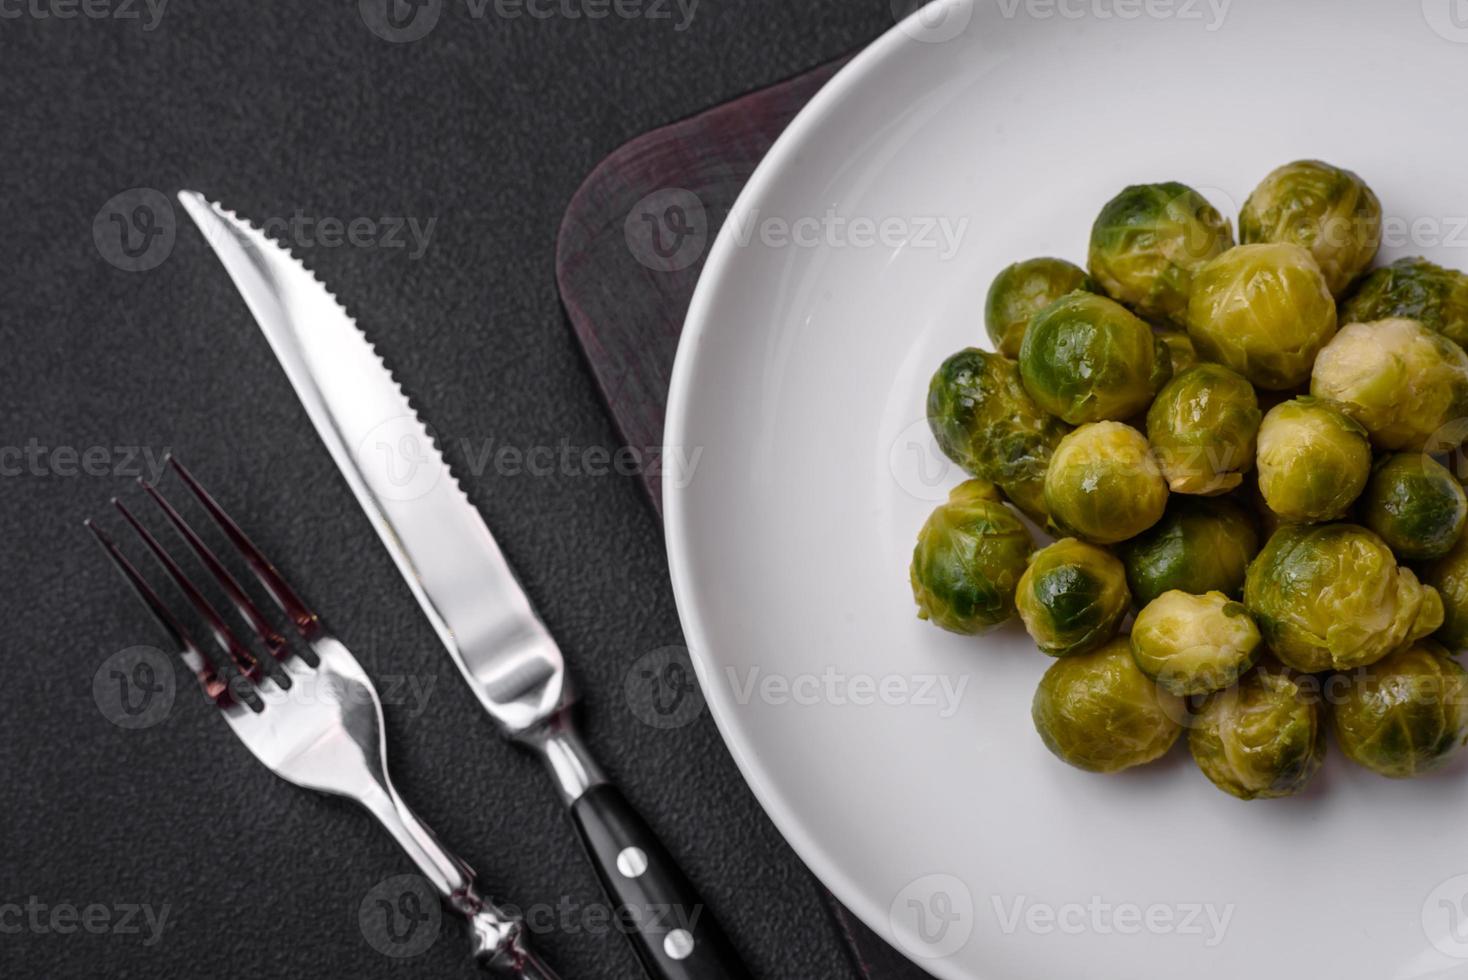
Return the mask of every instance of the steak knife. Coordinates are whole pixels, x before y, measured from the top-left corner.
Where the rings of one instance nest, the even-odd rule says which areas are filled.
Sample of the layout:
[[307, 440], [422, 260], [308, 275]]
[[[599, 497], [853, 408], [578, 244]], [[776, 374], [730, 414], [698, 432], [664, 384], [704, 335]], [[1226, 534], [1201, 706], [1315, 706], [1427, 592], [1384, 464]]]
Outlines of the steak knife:
[[571, 710], [575, 699], [560, 649], [537, 615], [483, 519], [458, 484], [430, 434], [380, 357], [334, 295], [294, 256], [247, 221], [189, 190], [178, 197], [239, 289], [327, 449], [464, 678], [504, 735], [542, 758], [570, 817], [646, 973], [653, 980], [736, 980], [749, 975], [713, 917], [657, 837], [594, 760], [575, 730]]

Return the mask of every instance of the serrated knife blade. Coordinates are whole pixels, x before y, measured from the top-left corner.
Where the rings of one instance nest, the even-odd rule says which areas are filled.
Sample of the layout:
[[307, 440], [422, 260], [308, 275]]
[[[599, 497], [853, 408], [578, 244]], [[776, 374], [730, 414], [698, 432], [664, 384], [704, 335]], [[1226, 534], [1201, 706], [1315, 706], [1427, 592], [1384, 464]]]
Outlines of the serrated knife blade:
[[325, 446], [471, 689], [505, 734], [536, 751], [545, 761], [606, 891], [634, 927], [625, 931], [648, 975], [656, 980], [730, 980], [748, 975], [710, 913], [656, 837], [601, 771], [574, 730], [569, 709], [573, 698], [560, 648], [541, 622], [481, 516], [460, 487], [426, 426], [368, 339], [331, 291], [287, 250], [244, 219], [192, 191], [180, 191], [178, 198], [230, 275], [270, 345]]
[[446, 648], [485, 709], [512, 735], [540, 724], [571, 700], [562, 655], [530, 604], [478, 510], [467, 499], [428, 430], [377, 353], [334, 294], [287, 251], [248, 222], [195, 193], [182, 192], [180, 200], [232, 277], [330, 453]]

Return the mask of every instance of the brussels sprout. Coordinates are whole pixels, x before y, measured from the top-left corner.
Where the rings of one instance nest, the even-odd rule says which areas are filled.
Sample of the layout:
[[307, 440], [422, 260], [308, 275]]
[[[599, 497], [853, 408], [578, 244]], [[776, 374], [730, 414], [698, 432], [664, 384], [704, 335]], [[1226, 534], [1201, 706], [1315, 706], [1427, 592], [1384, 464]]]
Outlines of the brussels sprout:
[[1456, 652], [1468, 648], [1468, 534], [1464, 534], [1445, 556], [1424, 566], [1421, 575], [1423, 583], [1434, 588], [1440, 595], [1444, 609], [1443, 626], [1434, 634], [1434, 638]]
[[1148, 325], [1119, 304], [1102, 296], [1074, 291], [1035, 315], [1025, 334], [1018, 361], [1024, 385], [1041, 408], [1073, 424], [1131, 417], [1144, 409], [1171, 373], [1170, 355]]
[[1205, 501], [1181, 496], [1173, 496], [1162, 519], [1148, 531], [1123, 545], [1121, 552], [1133, 601], [1144, 606], [1171, 589], [1197, 594], [1218, 591], [1237, 599], [1242, 591], [1247, 567], [1261, 545], [1250, 513], [1232, 500]]
[[1144, 436], [1135, 429], [1117, 422], [1099, 422], [1082, 426], [1062, 439], [1054, 452], [1044, 482], [1044, 500], [1054, 529], [1104, 545], [1130, 539], [1155, 524], [1164, 512], [1168, 496], [1166, 483]]
[[1390, 778], [1409, 778], [1440, 768], [1468, 739], [1468, 673], [1438, 645], [1428, 642], [1404, 648], [1357, 672], [1340, 675], [1344, 685], [1331, 709], [1333, 727], [1344, 754], [1357, 763]]
[[1394, 650], [1434, 632], [1442, 623], [1445, 608], [1433, 589], [1422, 585], [1410, 569], [1398, 566], [1390, 549], [1378, 536], [1362, 527], [1346, 524], [1286, 526], [1275, 532], [1248, 569], [1243, 600], [1271, 650], [1288, 666], [1311, 674], [1330, 669], [1345, 670], [1373, 663]]
[[1422, 258], [1403, 258], [1368, 275], [1341, 308], [1340, 317], [1342, 323], [1365, 323], [1394, 318], [1414, 318], [1430, 329], [1463, 346], [1468, 346], [1468, 275], [1436, 265]]
[[1363, 490], [1370, 475], [1372, 458], [1369, 440], [1365, 430], [1331, 403], [1306, 396], [1279, 404], [1265, 415], [1258, 434], [1258, 487], [1268, 507], [1286, 521], [1301, 522], [1329, 521], [1342, 517]]
[[1032, 717], [1037, 730], [1048, 749], [1065, 763], [1090, 771], [1108, 773], [1153, 761], [1165, 754], [1178, 738], [1185, 709], [1181, 700], [1157, 687], [1136, 667], [1127, 637], [1120, 637], [1092, 652], [1058, 659], [1044, 674], [1032, 703]]
[[1055, 258], [1036, 258], [1008, 266], [995, 278], [988, 292], [985, 308], [986, 329], [998, 352], [1008, 357], [1017, 357], [1030, 319], [1042, 309], [1069, 293], [1078, 290], [1093, 290], [1093, 284], [1083, 269], [1069, 262]]
[[1181, 696], [1198, 695], [1220, 690], [1234, 683], [1253, 664], [1262, 636], [1243, 605], [1218, 591], [1196, 596], [1173, 589], [1156, 598], [1139, 612], [1131, 630], [1132, 651], [1140, 669], [1166, 691]]
[[930, 427], [941, 450], [968, 473], [994, 482], [1024, 512], [1041, 523], [1047, 517], [1043, 502], [1043, 482], [1050, 455], [1069, 427], [1040, 409], [1025, 390], [1015, 363], [997, 355], [971, 347], [948, 358], [931, 379], [927, 407]]
[[1010, 619], [1015, 614], [1015, 590], [1033, 546], [1030, 534], [1018, 517], [1003, 504], [997, 489], [986, 480], [970, 480], [953, 489], [947, 502], [935, 509], [920, 531], [910, 567], [910, 579], [919, 617], [952, 632], [968, 634], [982, 633]]
[[1041, 651], [1055, 658], [1087, 652], [1114, 638], [1131, 604], [1123, 565], [1114, 555], [1100, 548], [1072, 538], [1064, 538], [1034, 553], [1016, 591], [1018, 613]]
[[1241, 243], [1293, 243], [1309, 250], [1325, 276], [1331, 292], [1338, 297], [1374, 260], [1382, 238], [1382, 209], [1378, 198], [1355, 173], [1319, 161], [1307, 160], [1288, 164], [1271, 172], [1246, 200], [1238, 219]]
[[1299, 387], [1308, 379], [1316, 355], [1337, 331], [1336, 307], [1324, 277], [1310, 253], [1296, 244], [1281, 243], [1238, 246], [1213, 260], [1196, 272], [1187, 317], [1189, 333], [1201, 357], [1226, 365], [1261, 388], [1283, 390]]
[[1234, 245], [1231, 225], [1198, 192], [1178, 182], [1129, 186], [1104, 206], [1091, 231], [1088, 264], [1092, 276], [1107, 294], [1146, 315], [1182, 321], [1197, 269]]
[[1262, 418], [1254, 387], [1242, 377], [1221, 365], [1203, 364], [1179, 374], [1163, 388], [1149, 410], [1146, 421], [1148, 438], [1172, 492], [1213, 496], [1232, 490], [1242, 482], [1242, 474], [1253, 468], [1257, 433]]
[[1190, 337], [1184, 330], [1155, 329], [1154, 333], [1168, 350], [1174, 376], [1198, 364], [1199, 360], [1196, 350]]
[[1449, 451], [1462, 441], [1462, 432], [1452, 432], [1468, 407], [1468, 356], [1463, 349], [1414, 320], [1392, 319], [1346, 325], [1320, 353], [1311, 378], [1311, 394], [1334, 400], [1370, 432], [1373, 442], [1383, 449]]
[[1450, 471], [1428, 455], [1403, 453], [1384, 457], [1376, 466], [1363, 498], [1362, 521], [1384, 539], [1400, 557], [1413, 560], [1434, 559], [1446, 555], [1461, 536], [1468, 513], [1468, 496]]
[[1325, 724], [1318, 698], [1299, 683], [1299, 679], [1287, 671], [1263, 666], [1244, 676], [1236, 686], [1210, 695], [1195, 714], [1189, 736], [1189, 750], [1201, 770], [1216, 787], [1243, 800], [1278, 798], [1299, 793], [1320, 768], [1326, 751]]

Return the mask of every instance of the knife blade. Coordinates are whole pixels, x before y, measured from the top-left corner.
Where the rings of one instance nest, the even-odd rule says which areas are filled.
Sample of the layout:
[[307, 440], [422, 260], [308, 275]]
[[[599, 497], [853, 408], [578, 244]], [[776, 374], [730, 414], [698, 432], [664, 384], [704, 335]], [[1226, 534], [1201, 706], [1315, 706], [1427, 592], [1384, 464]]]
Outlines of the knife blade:
[[654, 980], [697, 980], [747, 977], [747, 972], [711, 914], [659, 840], [602, 771], [574, 729], [571, 709], [575, 699], [560, 648], [539, 618], [482, 517], [461, 488], [432, 435], [364, 333], [329, 289], [285, 248], [244, 219], [192, 191], [180, 191], [179, 200], [233, 280], [285, 372], [323, 443], [466, 682], [505, 735], [536, 752], [545, 762], [645, 971]]

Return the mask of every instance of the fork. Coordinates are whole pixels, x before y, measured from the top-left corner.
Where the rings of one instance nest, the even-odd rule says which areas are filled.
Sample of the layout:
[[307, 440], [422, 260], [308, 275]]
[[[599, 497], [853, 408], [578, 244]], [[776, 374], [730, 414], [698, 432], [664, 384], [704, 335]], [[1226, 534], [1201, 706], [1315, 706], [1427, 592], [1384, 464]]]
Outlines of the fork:
[[296, 786], [356, 800], [383, 825], [452, 910], [467, 920], [475, 962], [490, 975], [515, 980], [556, 980], [556, 975], [528, 948], [524, 922], [480, 896], [471, 867], [445, 848], [399, 796], [388, 775], [381, 702], [371, 680], [348, 649], [326, 630], [322, 622], [212, 497], [178, 461], [169, 456], [167, 462], [239, 552], [257, 580], [285, 614], [317, 663], [311, 664], [293, 650], [214, 553], [156, 487], [139, 478], [138, 483], [205, 566], [273, 660], [276, 669], [268, 672], [228, 625], [164, 547], [118, 498], [111, 501], [187, 598], [232, 664], [233, 673], [225, 676], [110, 537], [90, 519], [85, 522], [112, 561], [177, 646], [181, 657], [236, 735], [264, 766]]

